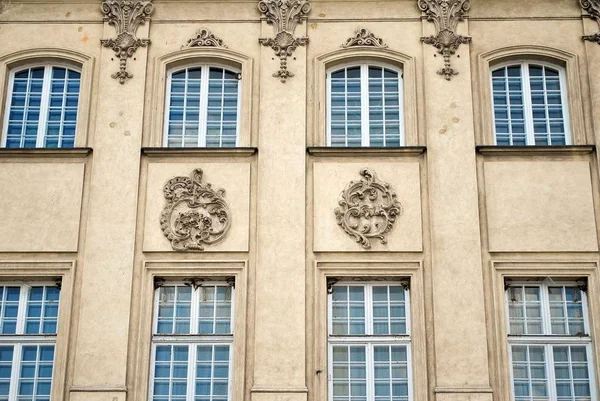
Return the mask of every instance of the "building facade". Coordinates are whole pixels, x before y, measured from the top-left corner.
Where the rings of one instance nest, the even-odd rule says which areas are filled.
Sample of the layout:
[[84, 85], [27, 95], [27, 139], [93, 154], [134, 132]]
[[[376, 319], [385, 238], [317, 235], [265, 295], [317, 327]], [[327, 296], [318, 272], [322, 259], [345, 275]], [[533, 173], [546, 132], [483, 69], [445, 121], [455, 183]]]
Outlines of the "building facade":
[[0, 173], [0, 400], [143, 401], [465, 401], [600, 401], [600, 291], [598, 234], [600, 202], [597, 144], [600, 140], [600, 3], [596, 0], [471, 0], [321, 1], [295, 0], [225, 1], [121, 0], [92, 1], [8, 0], [0, 2], [0, 91], [2, 95]]

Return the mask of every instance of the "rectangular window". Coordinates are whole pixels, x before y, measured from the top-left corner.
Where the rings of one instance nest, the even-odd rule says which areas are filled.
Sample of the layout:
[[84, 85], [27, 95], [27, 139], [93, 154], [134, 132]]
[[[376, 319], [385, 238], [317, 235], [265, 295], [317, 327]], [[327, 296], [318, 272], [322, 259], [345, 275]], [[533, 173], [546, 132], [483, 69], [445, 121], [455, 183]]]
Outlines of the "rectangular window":
[[232, 375], [233, 309], [234, 287], [226, 283], [204, 283], [200, 284], [169, 283], [158, 288], [155, 293], [152, 363], [150, 399], [154, 401], [230, 401]]
[[337, 283], [331, 287], [328, 304], [329, 393], [329, 401], [405, 401], [412, 400], [412, 391], [409, 290], [406, 284], [395, 282], [376, 283]]
[[0, 284], [0, 358], [0, 401], [50, 401], [56, 340], [59, 307], [60, 289], [55, 285], [36, 284], [34, 285]]
[[587, 317], [587, 301], [584, 287], [575, 283], [558, 283], [548, 279], [543, 282], [511, 283], [507, 286], [506, 295], [508, 326], [508, 336], [512, 383], [513, 399], [519, 401], [556, 400], [561, 401], [592, 401], [596, 400], [592, 370], [592, 354]]

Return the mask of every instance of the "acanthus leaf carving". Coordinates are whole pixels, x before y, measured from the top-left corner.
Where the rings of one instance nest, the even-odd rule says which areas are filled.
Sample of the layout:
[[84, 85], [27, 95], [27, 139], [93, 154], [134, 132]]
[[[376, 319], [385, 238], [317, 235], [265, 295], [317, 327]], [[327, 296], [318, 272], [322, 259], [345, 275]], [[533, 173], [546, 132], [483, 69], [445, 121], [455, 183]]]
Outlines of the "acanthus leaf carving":
[[371, 31], [365, 28], [361, 28], [356, 31], [354, 36], [347, 39], [347, 41], [341, 47], [346, 48], [356, 46], [369, 46], [381, 48], [387, 48], [388, 46], [383, 43], [383, 39], [374, 35]]
[[160, 216], [160, 223], [163, 233], [171, 243], [173, 249], [177, 251], [204, 251], [204, 246], [217, 243], [225, 237], [231, 224], [231, 213], [227, 203], [224, 198], [225, 193], [223, 189], [214, 190], [210, 183], [202, 183], [203, 169], [194, 169], [189, 177], [178, 176], [171, 179], [164, 185], [164, 196], [166, 200], [166, 204]]
[[137, 38], [136, 33], [139, 25], [145, 23], [152, 13], [154, 8], [151, 0], [104, 0], [101, 5], [101, 10], [105, 18], [109, 24], [115, 27], [117, 36], [112, 39], [100, 39], [103, 46], [112, 48], [119, 59], [120, 70], [110, 76], [113, 78], [118, 79], [121, 84], [134, 76], [127, 71], [127, 59], [132, 57], [136, 50], [140, 47], [145, 47], [150, 43], [150, 39], [141, 39]]
[[436, 31], [436, 35], [421, 38], [422, 42], [432, 45], [438, 49], [438, 53], [442, 55], [444, 59], [444, 68], [440, 69], [437, 73], [444, 76], [446, 80], [450, 80], [453, 76], [459, 73], [452, 68], [450, 58], [456, 51], [461, 44], [467, 44], [471, 42], [471, 38], [466, 36], [458, 35], [456, 32], [458, 22], [464, 20], [470, 7], [470, 0], [417, 0], [418, 8], [426, 14], [427, 20], [434, 23]]
[[403, 207], [396, 198], [396, 194], [389, 184], [378, 179], [374, 171], [368, 168], [362, 168], [359, 173], [363, 178], [358, 181], [350, 181], [340, 195], [338, 199], [338, 207], [334, 212], [339, 225], [365, 249], [371, 249], [371, 239], [376, 238], [383, 244], [387, 244], [387, 233], [391, 231], [396, 221], [403, 213]]
[[[600, 0], [580, 0], [580, 4], [583, 9], [596, 21], [600, 30]], [[591, 41], [600, 44], [600, 31], [591, 35], [586, 35], [582, 36], [583, 40]]]
[[187, 47], [214, 47], [227, 48], [227, 46], [223, 44], [223, 40], [215, 36], [211, 31], [206, 28], [202, 28], [197, 32], [196, 36], [188, 41]]
[[272, 75], [284, 82], [295, 75], [287, 69], [287, 58], [292, 56], [294, 50], [299, 46], [305, 46], [308, 42], [308, 37], [295, 37], [295, 30], [297, 25], [301, 19], [307, 16], [311, 8], [309, 0], [262, 0], [258, 2], [258, 8], [269, 24], [273, 25], [275, 37], [271, 38], [259, 38], [260, 45], [271, 47], [280, 59], [280, 69]]

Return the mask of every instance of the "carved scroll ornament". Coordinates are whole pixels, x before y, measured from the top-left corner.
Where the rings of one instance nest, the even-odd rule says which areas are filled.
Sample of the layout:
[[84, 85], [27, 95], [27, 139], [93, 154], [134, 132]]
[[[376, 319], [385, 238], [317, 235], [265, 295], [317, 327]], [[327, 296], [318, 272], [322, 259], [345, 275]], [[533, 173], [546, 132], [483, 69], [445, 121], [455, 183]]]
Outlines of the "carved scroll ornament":
[[120, 70], [110, 76], [116, 79], [122, 84], [128, 79], [134, 76], [127, 71], [127, 59], [131, 57], [139, 47], [145, 47], [150, 43], [150, 39], [140, 39], [136, 37], [136, 33], [139, 26], [144, 23], [151, 15], [154, 7], [151, 0], [104, 0], [101, 5], [101, 10], [110, 25], [115, 27], [117, 35], [114, 39], [102, 39], [101, 42], [103, 46], [112, 48], [120, 61]]
[[452, 76], [459, 74], [451, 67], [450, 56], [453, 55], [461, 44], [466, 44], [471, 42], [471, 38], [456, 34], [458, 22], [463, 20], [470, 8], [470, 0], [417, 0], [418, 8], [427, 15], [427, 20], [434, 23], [436, 30], [436, 35], [421, 38], [422, 42], [432, 45], [438, 49], [438, 53], [442, 55], [444, 59], [444, 68], [440, 69], [437, 73], [444, 76], [446, 80], [450, 80]]
[[305, 46], [308, 42], [308, 37], [301, 37], [297, 38], [294, 36], [296, 27], [301, 18], [307, 16], [311, 8], [309, 0], [262, 0], [258, 2], [258, 8], [267, 20], [268, 23], [273, 25], [275, 34], [274, 38], [260, 38], [259, 41], [262, 45], [271, 47], [280, 59], [280, 69], [272, 75], [284, 82], [289, 78], [295, 75], [287, 69], [287, 58], [292, 56], [294, 50], [299, 46]]
[[203, 170], [199, 169], [192, 170], [191, 177], [176, 177], [168, 181], [164, 187], [164, 196], [166, 200], [166, 204], [160, 216], [160, 224], [164, 234], [170, 241], [173, 249], [177, 251], [203, 251], [205, 245], [210, 245], [219, 242], [227, 235], [231, 222], [231, 214], [228, 206], [224, 198], [225, 193], [223, 189], [214, 190], [209, 183], [202, 183]]
[[363, 28], [357, 30], [354, 36], [347, 39], [346, 43], [341, 46], [345, 48], [356, 46], [369, 46], [381, 48], [387, 48], [388, 46], [384, 44], [382, 39], [375, 36], [370, 30]]
[[[580, 5], [591, 17], [595, 19], [598, 24], [600, 30], [600, 0], [580, 0]], [[600, 44], [600, 31], [591, 35], [584, 35], [582, 38], [585, 40], [591, 41]]]
[[382, 244], [387, 244], [387, 233], [391, 231], [397, 218], [401, 216], [403, 212], [402, 205], [397, 201], [395, 192], [391, 189], [389, 184], [378, 179], [374, 171], [364, 167], [358, 173], [364, 178], [359, 181], [351, 181], [342, 192], [338, 199], [339, 207], [334, 210], [338, 224], [365, 249], [371, 249], [371, 238], [378, 238]]
[[187, 47], [215, 47], [228, 48], [223, 43], [222, 39], [216, 37], [209, 29], [203, 28], [197, 32], [196, 36], [188, 41]]

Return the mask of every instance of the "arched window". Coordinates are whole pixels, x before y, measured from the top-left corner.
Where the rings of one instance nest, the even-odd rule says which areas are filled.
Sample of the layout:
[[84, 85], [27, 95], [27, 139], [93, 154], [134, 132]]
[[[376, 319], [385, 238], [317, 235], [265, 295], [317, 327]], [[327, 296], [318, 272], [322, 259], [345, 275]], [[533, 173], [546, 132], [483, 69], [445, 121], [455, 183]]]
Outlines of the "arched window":
[[571, 142], [568, 117], [565, 72], [564, 68], [557, 66], [539, 62], [523, 62], [501, 64], [492, 69], [491, 76], [491, 83], [493, 95], [494, 130], [496, 144], [501, 146], [544, 145], [569, 145]]
[[327, 96], [328, 100], [327, 109], [327, 145], [335, 147], [395, 147], [404, 145], [403, 106], [402, 102], [403, 96], [402, 71], [395, 67], [378, 65], [360, 64], [330, 70], [327, 74]]
[[74, 148], [78, 112], [81, 72], [73, 67], [46, 64], [16, 69], [10, 72], [10, 77], [2, 140], [2, 146], [8, 148]]
[[200, 65], [181, 69], [177, 68], [168, 73], [166, 107], [165, 116], [164, 147], [238, 147], [240, 123], [240, 72], [232, 69], [209, 65]]

